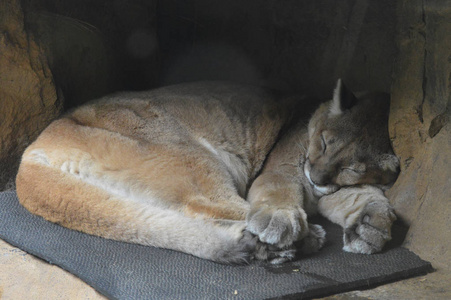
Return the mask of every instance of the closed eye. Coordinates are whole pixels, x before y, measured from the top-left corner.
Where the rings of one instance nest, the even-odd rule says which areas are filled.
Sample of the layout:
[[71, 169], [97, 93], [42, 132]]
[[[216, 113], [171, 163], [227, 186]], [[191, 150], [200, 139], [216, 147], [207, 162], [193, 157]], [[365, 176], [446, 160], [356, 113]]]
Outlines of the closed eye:
[[326, 142], [325, 141], [324, 136], [325, 135], [321, 134], [321, 143], [323, 154], [325, 153], [327, 146]]
[[346, 167], [342, 168], [342, 171], [347, 171], [352, 172], [358, 174], [365, 174], [366, 172], [366, 170], [362, 169], [358, 169], [349, 167]]

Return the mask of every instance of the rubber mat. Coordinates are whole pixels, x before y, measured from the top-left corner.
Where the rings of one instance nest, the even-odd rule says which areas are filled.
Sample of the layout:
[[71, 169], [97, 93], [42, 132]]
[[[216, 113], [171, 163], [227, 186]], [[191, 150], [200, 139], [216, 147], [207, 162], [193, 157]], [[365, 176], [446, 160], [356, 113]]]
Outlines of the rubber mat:
[[77, 276], [110, 299], [270, 299], [274, 298], [287, 299], [306, 299], [325, 296], [354, 289], [363, 289], [389, 282], [427, 273], [433, 270], [431, 265], [405, 248], [399, 246], [404, 230], [396, 225], [393, 229], [394, 238], [382, 253], [370, 255], [346, 253], [342, 251], [342, 229], [326, 220], [319, 220], [327, 232], [327, 241], [323, 249], [317, 253], [300, 258], [293, 262], [277, 265], [258, 262], [243, 266], [231, 266], [219, 264], [174, 251], [114, 241], [92, 236], [64, 228], [31, 214], [20, 205], [14, 192], [2, 192], [0, 196], [0, 238], [13, 245], [48, 262], [59, 266]]

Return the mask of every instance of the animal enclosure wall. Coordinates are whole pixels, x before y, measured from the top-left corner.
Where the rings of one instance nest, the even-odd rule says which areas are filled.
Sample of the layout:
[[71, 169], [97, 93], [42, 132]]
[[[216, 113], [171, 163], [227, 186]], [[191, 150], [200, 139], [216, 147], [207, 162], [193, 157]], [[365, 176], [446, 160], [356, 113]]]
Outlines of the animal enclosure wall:
[[231, 79], [293, 91], [301, 91], [321, 98], [330, 97], [333, 86], [337, 78], [342, 77], [355, 90], [367, 89], [386, 91], [390, 90], [392, 68], [396, 51], [395, 43], [396, 1], [332, 1], [328, 0], [310, 1], [223, 1], [196, 0], [179, 1], [159, 1], [157, 29], [160, 43], [161, 63], [160, 82], [170, 83], [204, 79]]
[[449, 125], [451, 76], [451, 6], [449, 1], [433, 0], [355, 0], [275, 1], [163, 0], [159, 1], [95, 0], [64, 1], [60, 0], [12, 0], [0, 2], [0, 125], [0, 161], [1, 167], [0, 186], [4, 188], [14, 174], [21, 152], [47, 124], [64, 110], [81, 104], [98, 96], [118, 90], [139, 90], [185, 81], [218, 79], [238, 81], [267, 86], [287, 91], [301, 92], [324, 99], [330, 96], [336, 79], [340, 76], [354, 90], [378, 90], [392, 93], [390, 132], [395, 151], [401, 160], [402, 173], [389, 195], [399, 215], [411, 227], [405, 244], [438, 266], [451, 265], [450, 246], [450, 173], [449, 163], [451, 142]]

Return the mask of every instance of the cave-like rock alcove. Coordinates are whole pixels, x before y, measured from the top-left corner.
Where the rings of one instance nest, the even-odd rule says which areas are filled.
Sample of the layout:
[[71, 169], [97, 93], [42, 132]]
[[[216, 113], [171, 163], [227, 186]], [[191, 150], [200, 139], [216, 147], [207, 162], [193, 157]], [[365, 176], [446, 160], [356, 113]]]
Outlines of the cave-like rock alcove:
[[336, 78], [342, 78], [354, 90], [376, 90], [392, 93], [389, 129], [394, 149], [401, 162], [401, 174], [388, 195], [400, 218], [409, 228], [404, 245], [432, 263], [437, 270], [448, 270], [451, 263], [450, 244], [451, 208], [450, 136], [451, 68], [451, 2], [439, 0], [363, 0], [271, 1], [165, 0], [85, 0], [73, 1], [51, 0], [10, 0], [0, 2], [0, 117], [0, 189], [13, 189], [13, 180], [22, 152], [50, 122], [65, 111], [100, 96], [120, 90], [143, 90], [175, 83], [199, 80], [230, 80], [265, 86], [294, 93], [302, 93], [324, 99], [330, 97]]

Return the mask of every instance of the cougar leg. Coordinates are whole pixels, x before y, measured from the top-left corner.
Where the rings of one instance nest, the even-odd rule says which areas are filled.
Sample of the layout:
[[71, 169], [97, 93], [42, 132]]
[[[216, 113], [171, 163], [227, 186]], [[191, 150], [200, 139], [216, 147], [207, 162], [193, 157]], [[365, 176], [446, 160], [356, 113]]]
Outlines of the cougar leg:
[[[93, 128], [77, 128], [75, 124], [60, 123], [64, 128], [63, 134], [58, 135], [58, 126], [52, 126], [53, 134], [44, 133], [25, 153], [17, 177], [17, 190], [20, 201], [31, 212], [69, 228], [112, 239], [172, 249], [220, 262], [237, 263], [247, 261], [254, 250], [257, 241], [243, 236], [245, 221], [215, 223], [211, 218], [235, 220], [243, 220], [248, 210], [248, 204], [234, 192], [233, 185], [227, 177], [223, 177], [221, 171], [214, 169], [214, 162], [206, 157], [192, 161], [192, 154], [174, 157], [183, 154], [177, 149], [165, 149], [161, 145], [140, 147], [138, 142], [113, 134], [103, 144], [101, 130]], [[91, 130], [89, 135], [84, 134], [86, 130]]]

